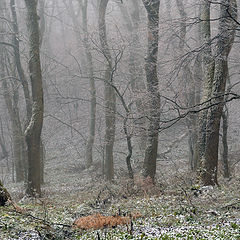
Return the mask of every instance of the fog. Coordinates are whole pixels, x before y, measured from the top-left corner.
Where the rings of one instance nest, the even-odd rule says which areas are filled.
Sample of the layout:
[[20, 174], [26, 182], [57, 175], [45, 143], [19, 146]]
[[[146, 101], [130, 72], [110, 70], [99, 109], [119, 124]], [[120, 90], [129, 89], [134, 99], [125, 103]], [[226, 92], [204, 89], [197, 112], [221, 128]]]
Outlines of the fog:
[[[227, 180], [239, 181], [239, 153], [240, 149], [239, 112], [239, 28], [240, 24], [237, 15], [239, 1], [231, 0], [212, 1], [202, 0], [68, 0], [42, 0], [34, 1], [37, 7], [37, 19], [39, 38], [31, 34], [33, 15], [29, 15], [32, 6], [29, 0], [0, 0], [0, 110], [0, 180], [16, 201], [20, 201], [25, 195], [53, 199], [80, 196], [83, 192], [90, 198], [105, 191], [107, 185], [117, 195], [131, 185], [131, 195], [144, 197], [153, 195], [165, 189], [182, 187], [188, 189], [195, 185], [214, 186], [224, 184], [228, 187]], [[37, 136], [37, 143], [28, 140], [27, 132], [34, 124], [35, 118], [42, 114], [44, 123], [30, 136]], [[31, 59], [38, 50], [40, 55], [40, 76], [35, 78], [37, 68], [31, 69]], [[43, 99], [42, 112], [34, 112], [34, 105], [41, 97], [34, 96], [41, 93], [41, 83], [43, 90]], [[31, 143], [35, 152], [29, 155]], [[31, 95], [26, 99], [26, 88]], [[34, 83], [40, 84], [34, 90]], [[27, 106], [28, 102], [30, 109], [28, 113]], [[80, 202], [86, 200], [83, 196]]]

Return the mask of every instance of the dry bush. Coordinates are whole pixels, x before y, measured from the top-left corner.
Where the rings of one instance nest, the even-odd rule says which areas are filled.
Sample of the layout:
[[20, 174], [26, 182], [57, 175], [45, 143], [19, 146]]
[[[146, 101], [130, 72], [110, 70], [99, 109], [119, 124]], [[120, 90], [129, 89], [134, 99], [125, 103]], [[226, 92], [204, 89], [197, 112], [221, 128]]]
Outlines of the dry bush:
[[101, 229], [105, 227], [115, 227], [119, 225], [128, 225], [130, 224], [132, 219], [135, 219], [142, 216], [138, 213], [131, 216], [118, 216], [120, 215], [112, 216], [104, 216], [98, 213], [97, 214], [89, 215], [90, 216], [81, 217], [76, 220], [75, 221], [73, 225], [74, 228], [78, 228], [86, 230], [89, 229]]

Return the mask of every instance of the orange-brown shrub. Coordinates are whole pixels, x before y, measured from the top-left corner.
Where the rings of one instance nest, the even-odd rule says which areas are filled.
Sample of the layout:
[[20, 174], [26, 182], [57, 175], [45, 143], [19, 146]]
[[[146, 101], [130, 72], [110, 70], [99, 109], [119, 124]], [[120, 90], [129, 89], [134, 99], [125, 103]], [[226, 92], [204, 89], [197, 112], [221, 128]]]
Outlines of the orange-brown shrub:
[[139, 213], [134, 214], [130, 217], [131, 216], [118, 216], [120, 215], [112, 216], [104, 216], [98, 213], [97, 214], [89, 215], [90, 216], [81, 217], [76, 220], [75, 221], [73, 225], [74, 228], [78, 228], [86, 230], [89, 229], [101, 229], [105, 227], [115, 227], [119, 225], [126, 225], [130, 224], [132, 219], [135, 219], [141, 217], [141, 214]]

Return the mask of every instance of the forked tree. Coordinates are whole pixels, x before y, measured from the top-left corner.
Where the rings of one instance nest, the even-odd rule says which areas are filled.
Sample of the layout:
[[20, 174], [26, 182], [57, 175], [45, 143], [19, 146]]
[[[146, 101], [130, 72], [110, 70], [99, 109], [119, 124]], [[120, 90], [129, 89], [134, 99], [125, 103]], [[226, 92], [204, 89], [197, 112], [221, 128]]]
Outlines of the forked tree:
[[224, 103], [224, 96], [226, 88], [226, 83], [228, 75], [228, 57], [234, 41], [236, 28], [237, 8], [236, 0], [221, 0], [220, 2], [218, 34], [216, 48], [216, 57], [213, 58], [210, 44], [211, 36], [210, 5], [211, 3], [207, 1], [203, 1], [202, 6], [202, 15], [206, 21], [203, 22], [202, 31], [202, 36], [206, 38], [207, 47], [204, 56], [204, 70], [205, 76], [204, 93], [202, 102], [212, 99], [207, 103], [210, 105], [208, 110], [204, 111], [201, 116], [199, 123], [200, 123], [199, 154], [201, 166], [201, 180], [204, 185], [213, 185], [217, 184], [218, 160], [219, 138], [220, 121], [221, 119]]

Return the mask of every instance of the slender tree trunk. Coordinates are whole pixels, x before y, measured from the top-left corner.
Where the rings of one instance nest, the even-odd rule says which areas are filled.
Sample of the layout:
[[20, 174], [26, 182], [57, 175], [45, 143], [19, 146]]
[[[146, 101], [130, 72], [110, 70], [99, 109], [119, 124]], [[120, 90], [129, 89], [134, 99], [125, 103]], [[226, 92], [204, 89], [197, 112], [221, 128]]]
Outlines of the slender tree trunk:
[[[68, 4], [67, 5], [66, 0], [63, 0], [64, 3], [69, 13], [69, 17], [71, 18], [75, 35], [77, 43], [77, 46], [78, 50], [81, 49], [81, 43], [83, 42], [83, 38], [82, 33], [81, 26], [73, 4], [73, 0], [67, 0], [68, 2]], [[82, 68], [84, 68], [84, 70], [87, 66], [87, 61], [86, 63], [85, 58], [80, 56], [81, 69]], [[78, 0], [81, 5], [81, 3], [83, 1], [80, 0]], [[63, 34], [65, 34], [64, 31]]]
[[143, 3], [147, 11], [148, 23], [148, 45], [147, 54], [145, 62], [145, 68], [147, 83], [147, 87], [148, 95], [149, 123], [147, 135], [147, 146], [146, 146], [143, 170], [144, 177], [151, 177], [154, 181], [156, 170], [156, 162], [158, 146], [158, 135], [160, 115], [160, 99], [158, 86], [159, 86], [157, 71], [158, 44], [159, 20], [159, 12], [160, 0], [143, 0]]
[[[203, 75], [202, 71], [201, 56], [198, 56], [195, 61], [194, 66], [194, 71], [195, 89], [196, 89], [195, 94], [195, 104], [199, 104], [200, 103], [201, 95], [201, 86]], [[199, 114], [195, 114], [194, 125], [195, 128], [193, 136], [193, 143], [194, 141], [193, 148], [193, 153], [191, 163], [191, 170], [195, 172], [196, 172], [199, 166], [198, 149], [198, 131], [199, 127], [198, 123], [198, 118]]]
[[222, 112], [222, 126], [223, 132], [222, 139], [223, 151], [222, 155], [223, 169], [223, 177], [225, 178], [229, 178], [230, 176], [229, 164], [228, 159], [228, 143], [227, 139], [228, 131], [228, 114], [227, 110]]
[[0, 136], [0, 144], [2, 152], [1, 156], [0, 154], [0, 159], [6, 159], [7, 164], [7, 168], [9, 171], [9, 166], [8, 159], [9, 155], [5, 139], [4, 135], [3, 126], [2, 120], [0, 117], [0, 131], [1, 129]]
[[105, 80], [104, 84], [105, 90], [105, 127], [106, 125], [105, 132], [105, 161], [104, 165], [105, 174], [108, 180], [112, 180], [114, 175], [113, 152], [114, 143], [115, 139], [115, 122], [116, 102], [116, 98], [114, 89], [112, 87], [113, 78], [112, 71], [112, 60], [110, 51], [108, 45], [107, 41], [106, 26], [105, 18], [107, 6], [109, 1], [107, 0], [101, 0], [99, 8], [99, 17], [98, 21], [99, 27], [99, 35], [103, 54], [107, 63], [105, 73]]
[[[32, 101], [29, 90], [28, 82], [22, 66], [20, 52], [19, 37], [19, 33], [18, 20], [16, 10], [16, 5], [15, 0], [10, 0], [10, 8], [12, 16], [12, 22], [13, 26], [14, 34], [12, 38], [12, 41], [15, 47], [14, 50], [14, 57], [18, 74], [20, 80], [23, 88], [24, 96], [26, 107], [26, 121], [22, 129], [27, 128], [26, 127], [29, 122], [31, 117], [32, 105]], [[23, 164], [25, 168], [25, 180], [27, 180], [27, 166], [28, 160], [27, 162], [26, 144], [25, 139], [22, 132], [22, 135], [21, 140], [22, 138], [21, 147], [21, 153]]]
[[[222, 114], [222, 142], [223, 150], [222, 154], [223, 172], [223, 177], [226, 178], [230, 178], [230, 174], [231, 174], [229, 166], [228, 147], [228, 127], [229, 117], [229, 113], [226, 101], [228, 100], [228, 95], [225, 96], [225, 101], [224, 108]], [[226, 93], [230, 93], [232, 88], [231, 81], [230, 83], [230, 78], [229, 73], [227, 78], [228, 82], [228, 87]]]
[[15, 168], [16, 176], [16, 182], [24, 181], [25, 177], [25, 173], [24, 175], [25, 170], [24, 161], [22, 151], [23, 134], [21, 125], [20, 120], [18, 105], [18, 101], [16, 95], [18, 95], [17, 88], [13, 88], [12, 90], [15, 96], [14, 96], [12, 100], [11, 97], [9, 93], [11, 91], [8, 85], [6, 80], [3, 80], [2, 84], [4, 92], [4, 97], [5, 101], [11, 121], [12, 131], [13, 151], [13, 155]]
[[[185, 88], [183, 89], [186, 107], [191, 107], [195, 105], [196, 105], [196, 81], [199, 79], [195, 79], [193, 74], [188, 63], [184, 63], [181, 76], [181, 80], [184, 84], [185, 81]], [[191, 170], [194, 170], [195, 166], [194, 159], [194, 155], [195, 147], [197, 143], [197, 118], [196, 114], [190, 114], [186, 119], [186, 123], [188, 130], [188, 136], [189, 158], [189, 163]], [[185, 43], [186, 45], [187, 22], [186, 24], [187, 16], [187, 15], [185, 11], [183, 1], [181, 0], [176, 0], [177, 5], [179, 13], [181, 18], [180, 22], [179, 47], [181, 56], [182, 55], [186, 54]], [[199, 71], [199, 68], [195, 70]]]
[[[45, 15], [44, 17], [45, 0], [39, 0], [39, 15], [40, 19], [39, 26], [39, 47], [41, 50], [43, 43], [43, 39], [45, 32], [46, 28]], [[41, 183], [44, 183], [44, 173], [45, 155], [45, 150], [44, 143], [41, 137], [40, 144], [40, 175]], [[43, 78], [42, 80], [43, 90], [44, 92], [48, 92], [47, 89], [47, 85], [45, 80]]]
[[28, 158], [28, 177], [27, 188], [26, 193], [32, 196], [41, 196], [41, 174], [40, 167], [41, 169], [40, 151], [41, 135], [43, 120], [43, 114], [44, 108], [43, 99], [42, 76], [41, 72], [40, 55], [40, 37], [38, 21], [37, 8], [37, 1], [33, 0], [24, 0], [27, 8], [27, 22], [29, 34], [29, 49], [30, 53], [29, 58], [29, 69], [31, 81], [32, 94], [32, 98], [33, 102], [31, 119], [26, 129], [25, 134], [27, 144]]
[[[3, 75], [15, 75], [10, 73], [9, 72], [8, 67], [11, 63], [10, 64], [8, 53], [5, 48], [1, 44], [0, 55], [1, 53], [0, 62], [0, 76], [2, 80], [2, 85], [4, 92], [4, 97], [5, 101], [11, 121], [12, 130], [13, 150], [13, 155], [15, 167], [16, 175], [16, 181], [19, 182], [24, 180], [24, 161], [22, 153], [22, 145], [23, 135], [22, 128], [20, 120], [18, 104], [19, 98], [18, 89], [15, 78], [13, 81], [11, 78], [7, 78]], [[4, 1], [2, 7], [0, 4], [0, 9], [2, 12], [3, 16], [5, 16], [6, 4]], [[1, 24], [1, 32], [4, 32], [4, 24]], [[4, 43], [4, 35], [1, 35], [0, 38]], [[12, 86], [10, 90], [10, 85]], [[12, 91], [12, 97], [10, 93], [11, 93]]]
[[31, 116], [32, 106], [31, 98], [29, 90], [27, 78], [26, 77], [22, 66], [20, 54], [19, 39], [19, 32], [17, 16], [16, 9], [16, 5], [15, 0], [10, 0], [10, 6], [13, 22], [13, 26], [14, 34], [12, 40], [15, 47], [14, 48], [14, 53], [15, 61], [19, 77], [20, 80], [22, 85], [25, 99], [26, 105], [27, 119], [27, 125], [30, 120]]
[[137, 129], [137, 135], [140, 136], [139, 146], [141, 151], [145, 151], [147, 139], [146, 124], [146, 105], [143, 96], [146, 92], [146, 87], [144, 81], [142, 64], [141, 63], [139, 53], [141, 48], [139, 36], [140, 9], [139, 2], [135, 0], [132, 0], [133, 10], [129, 14], [127, 8], [123, 4], [119, 4], [120, 9], [128, 31], [131, 35], [131, 43], [129, 51], [129, 68], [131, 84], [131, 88], [134, 95], [134, 97], [139, 119], [136, 123]]
[[[200, 104], [201, 100], [201, 91], [203, 79], [203, 74], [202, 57], [201, 53], [199, 53], [196, 58], [194, 62], [193, 76], [194, 80], [195, 90], [195, 103], [196, 105]], [[190, 167], [192, 171], [196, 172], [199, 167], [200, 164], [199, 159], [199, 153], [198, 149], [199, 143], [198, 145], [199, 136], [198, 138], [199, 130], [199, 113], [195, 114], [194, 124], [195, 130], [193, 136], [193, 142], [192, 146], [193, 152], [192, 159], [190, 159]], [[200, 47], [202, 44], [202, 37], [201, 24], [198, 24], [196, 33], [198, 46]], [[202, 6], [200, 5], [202, 4], [198, 5], [196, 10], [198, 14], [199, 19], [201, 19], [201, 12]], [[200, 107], [196, 108], [199, 109], [199, 108]]]
[[83, 44], [85, 52], [87, 64], [87, 71], [89, 75], [90, 92], [91, 96], [90, 113], [89, 135], [87, 142], [86, 149], [86, 166], [87, 168], [91, 166], [93, 162], [93, 147], [95, 139], [96, 118], [96, 91], [94, 75], [94, 69], [90, 47], [88, 28], [88, 16], [87, 12], [88, 6], [88, 0], [84, 0], [83, 2], [82, 11], [82, 27], [84, 36], [83, 40]]

